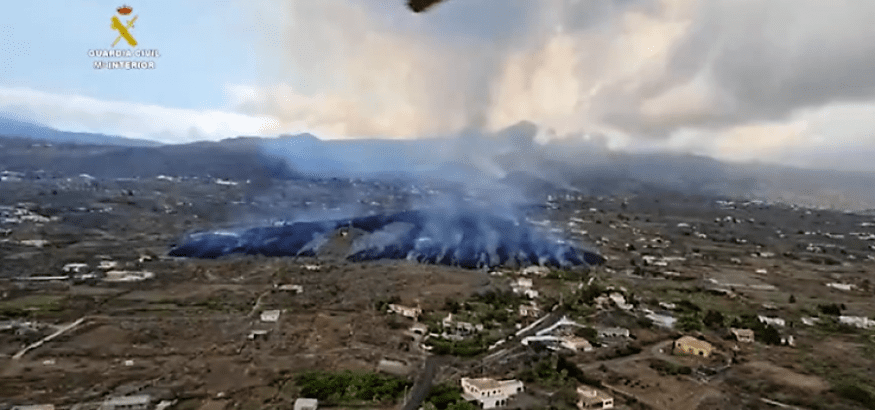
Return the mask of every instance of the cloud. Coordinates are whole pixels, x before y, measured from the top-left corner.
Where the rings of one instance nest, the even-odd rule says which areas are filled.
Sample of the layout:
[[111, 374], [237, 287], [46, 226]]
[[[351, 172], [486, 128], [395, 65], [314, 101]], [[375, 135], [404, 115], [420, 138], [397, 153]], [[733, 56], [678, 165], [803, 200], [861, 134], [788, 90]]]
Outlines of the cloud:
[[627, 0], [592, 2], [571, 0], [505, 1], [500, 8], [490, 1], [449, 1], [425, 14], [408, 14], [405, 7], [348, 0], [300, 0], [283, 6], [267, 44], [267, 58], [290, 74], [250, 85], [257, 97], [242, 105], [251, 114], [275, 116], [280, 128], [299, 122], [340, 135], [409, 138], [438, 134], [451, 134], [467, 128], [499, 129], [521, 121], [531, 121], [553, 131], [554, 136], [599, 135], [612, 147], [664, 146], [673, 149], [690, 149], [728, 158], [755, 157], [778, 158], [782, 149], [811, 143], [808, 137], [818, 122], [805, 123], [804, 113], [838, 104], [866, 104], [875, 101], [875, 77], [867, 74], [875, 65], [875, 27], [867, 19], [875, 13], [875, 4], [856, 2], [729, 0]]
[[[762, 159], [797, 164], [824, 164], [818, 155], [830, 151], [840, 155], [875, 149], [873, 110], [875, 100], [875, 26], [868, 21], [875, 12], [875, 3], [861, 1], [779, 0], [539, 0], [449, 0], [423, 14], [410, 13], [402, 1], [298, 0], [291, 2], [254, 2], [241, 7], [247, 23], [234, 24], [261, 36], [253, 46], [260, 71], [225, 88], [229, 105], [210, 111], [180, 109], [49, 94], [21, 89], [0, 89], [0, 109], [22, 108], [58, 127], [172, 141], [308, 131], [325, 138], [414, 138], [454, 135], [472, 130], [488, 133], [527, 120], [541, 126], [538, 142], [589, 138], [610, 149], [688, 151], [729, 159]], [[866, 160], [856, 156], [840, 166], [866, 167]]]
[[79, 95], [55, 94], [24, 88], [0, 88], [0, 112], [15, 112], [25, 116], [29, 120], [67, 131], [97, 132], [134, 138], [150, 139], [168, 143], [188, 142], [198, 140], [215, 140], [243, 135], [256, 135], [275, 126], [275, 120], [266, 116], [250, 116], [228, 111], [182, 109], [119, 101], [107, 101]]

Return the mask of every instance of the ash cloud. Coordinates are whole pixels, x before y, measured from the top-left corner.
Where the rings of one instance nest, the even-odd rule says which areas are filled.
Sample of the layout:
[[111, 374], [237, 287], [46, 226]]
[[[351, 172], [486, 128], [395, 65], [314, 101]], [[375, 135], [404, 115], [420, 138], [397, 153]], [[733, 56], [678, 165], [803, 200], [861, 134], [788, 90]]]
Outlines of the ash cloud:
[[[493, 132], [526, 120], [555, 131], [552, 140], [589, 135], [604, 138], [609, 148], [635, 150], [645, 146], [676, 152], [693, 152], [722, 158], [780, 160], [782, 150], [823, 151], [817, 141], [822, 135], [807, 123], [829, 121], [829, 108], [852, 104], [875, 107], [875, 80], [868, 74], [875, 65], [875, 28], [866, 19], [875, 13], [875, 6], [865, 2], [717, 0], [632, 0], [593, 2], [570, 0], [523, 1], [449, 0], [423, 13], [411, 13], [402, 2], [360, 2], [348, 0], [305, 1], [249, 7], [264, 32], [263, 52], [266, 68], [253, 83], [229, 88], [229, 96], [244, 112], [278, 119], [263, 131], [279, 133], [308, 129], [323, 138], [381, 138], [404, 139], [454, 136], [468, 129]], [[756, 142], [741, 155], [738, 148]], [[870, 134], [863, 144], [875, 146]]]

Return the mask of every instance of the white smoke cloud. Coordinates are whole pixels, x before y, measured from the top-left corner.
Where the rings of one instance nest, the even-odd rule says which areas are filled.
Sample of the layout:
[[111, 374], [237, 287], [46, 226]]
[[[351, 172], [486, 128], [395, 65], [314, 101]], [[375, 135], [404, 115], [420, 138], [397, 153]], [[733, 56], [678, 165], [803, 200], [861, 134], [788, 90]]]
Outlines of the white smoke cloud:
[[[277, 26], [262, 45], [267, 60], [289, 75], [249, 86], [251, 97], [239, 105], [247, 114], [277, 117], [277, 132], [304, 125], [333, 135], [408, 138], [453, 133], [472, 127], [493, 131], [521, 121], [531, 121], [553, 131], [554, 136], [602, 135], [612, 149], [651, 146], [702, 153], [722, 158], [788, 160], [781, 152], [817, 149], [818, 123], [839, 123], [816, 117], [840, 114], [830, 106], [875, 103], [875, 77], [866, 74], [875, 62], [875, 28], [866, 18], [875, 14], [875, 3], [853, 2], [726, 0], [627, 0], [607, 2], [564, 0], [491, 2], [472, 0], [451, 0], [424, 14], [410, 14], [402, 5], [348, 0], [301, 0], [286, 4], [270, 21]], [[861, 142], [875, 147], [871, 132]], [[863, 117], [860, 127], [871, 129]], [[266, 19], [264, 10], [253, 12]]]

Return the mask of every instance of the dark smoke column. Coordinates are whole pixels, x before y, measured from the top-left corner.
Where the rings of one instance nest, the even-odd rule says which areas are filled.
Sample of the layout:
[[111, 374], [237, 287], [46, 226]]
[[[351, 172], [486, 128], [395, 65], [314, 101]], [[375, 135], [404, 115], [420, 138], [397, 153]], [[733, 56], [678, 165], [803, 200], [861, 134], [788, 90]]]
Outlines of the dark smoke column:
[[435, 4], [445, 0], [408, 0], [408, 6], [413, 12], [419, 13], [424, 11], [431, 7]]

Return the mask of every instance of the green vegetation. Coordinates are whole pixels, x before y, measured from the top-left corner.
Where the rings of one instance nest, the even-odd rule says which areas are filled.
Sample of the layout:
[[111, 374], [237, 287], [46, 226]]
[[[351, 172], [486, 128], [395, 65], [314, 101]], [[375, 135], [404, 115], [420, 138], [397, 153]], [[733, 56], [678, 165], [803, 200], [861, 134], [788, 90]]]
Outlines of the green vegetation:
[[491, 344], [497, 342], [498, 338], [488, 338], [481, 334], [477, 334], [459, 341], [455, 341], [442, 338], [429, 338], [425, 343], [432, 347], [432, 353], [439, 355], [451, 355], [463, 357], [474, 357], [486, 351]]
[[732, 320], [731, 327], [738, 328], [748, 328], [754, 331], [755, 340], [762, 343], [777, 345], [781, 345], [781, 336], [777, 329], [770, 325], [760, 322], [756, 315], [750, 314], [744, 314]]
[[867, 369], [854, 369], [849, 366], [842, 365], [829, 361], [820, 360], [809, 353], [800, 359], [804, 367], [810, 371], [827, 380], [831, 386], [831, 391], [843, 398], [860, 403], [866, 408], [875, 410], [875, 386], [872, 385], [871, 378], [866, 376]]
[[697, 313], [701, 311], [701, 307], [687, 299], [679, 299], [675, 303], [679, 311], [685, 313]]
[[570, 281], [580, 281], [588, 279], [588, 275], [586, 271], [578, 270], [553, 270], [544, 277], [547, 279], [561, 280]]
[[705, 315], [702, 321], [704, 325], [712, 329], [720, 329], [724, 327], [725, 320], [723, 314], [718, 311], [709, 309]]
[[600, 356], [600, 360], [609, 360], [617, 358], [629, 356], [640, 353], [643, 349], [641, 347], [633, 344], [629, 344], [629, 345], [618, 347], [613, 350], [609, 353]]
[[524, 382], [535, 383], [547, 387], [562, 387], [575, 386], [580, 383], [596, 386], [601, 386], [601, 380], [586, 375], [582, 370], [563, 356], [553, 355], [520, 372], [517, 377]]
[[686, 332], [693, 331], [699, 331], [703, 329], [702, 322], [697, 313], [691, 312], [679, 316], [677, 321], [677, 325], [679, 329]]
[[28, 316], [32, 313], [37, 313], [57, 312], [63, 310], [65, 297], [64, 296], [42, 295], [29, 295], [0, 303], [0, 317], [19, 318]]
[[581, 288], [576, 290], [569, 295], [565, 296], [561, 308], [565, 309], [570, 314], [574, 316], [587, 316], [593, 312], [592, 306], [596, 298], [607, 292], [599, 283], [594, 282], [591, 284], [582, 286]]
[[655, 359], [650, 361], [649, 366], [653, 369], [658, 371], [662, 375], [688, 375], [692, 373], [692, 369], [687, 366], [679, 366], [673, 363], [663, 360]]
[[598, 332], [594, 328], [588, 327], [576, 327], [574, 330], [574, 335], [585, 339], [591, 343], [598, 343]]
[[460, 386], [447, 382], [432, 387], [429, 394], [424, 401], [424, 405], [428, 408], [432, 406], [437, 410], [475, 410], [477, 407], [471, 403], [465, 401], [461, 396], [462, 390]]
[[392, 296], [390, 297], [378, 299], [374, 302], [374, 306], [377, 312], [386, 313], [390, 304], [396, 304], [401, 302], [400, 297], [396, 296]]
[[833, 391], [841, 397], [863, 404], [866, 408], [875, 409], [875, 387], [871, 386], [871, 381], [866, 380], [859, 377], [845, 376], [831, 382]]
[[315, 398], [330, 405], [358, 403], [366, 402], [371, 403], [393, 403], [404, 394], [404, 389], [409, 387], [413, 384], [400, 378], [373, 373], [348, 371], [338, 372], [311, 371], [299, 375], [296, 379], [296, 383], [300, 388], [300, 395], [304, 397]]
[[824, 314], [827, 315], [837, 316], [841, 315], [842, 307], [834, 303], [830, 304], [820, 304], [817, 306], [819, 311]]

